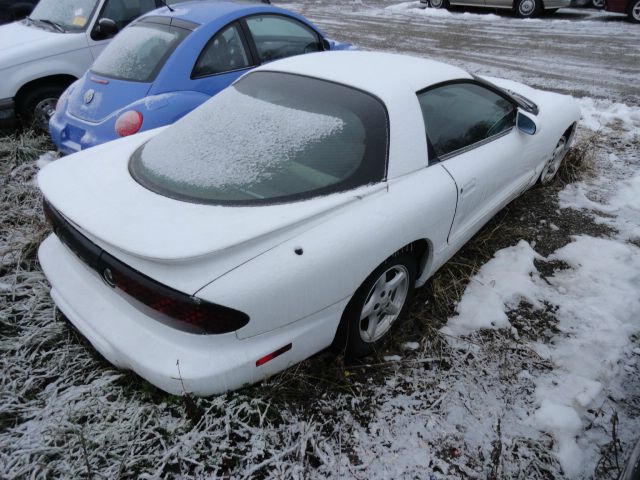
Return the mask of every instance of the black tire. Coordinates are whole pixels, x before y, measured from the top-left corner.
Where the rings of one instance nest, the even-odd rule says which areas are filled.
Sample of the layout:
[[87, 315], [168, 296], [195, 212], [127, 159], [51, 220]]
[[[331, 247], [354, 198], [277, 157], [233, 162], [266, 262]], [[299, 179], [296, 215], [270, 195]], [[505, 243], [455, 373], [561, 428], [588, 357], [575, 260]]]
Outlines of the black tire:
[[535, 17], [539, 15], [542, 9], [542, 5], [541, 0], [515, 0], [514, 7], [515, 15], [521, 18], [531, 18]]
[[[403, 254], [390, 257], [372, 272], [357, 290], [344, 311], [336, 337], [335, 346], [344, 349], [345, 356], [350, 359], [363, 357], [375, 351], [386, 339], [390, 331], [402, 321], [411, 302], [414, 293], [417, 267], [415, 258], [411, 255]], [[380, 336], [375, 338], [363, 339], [371, 317], [375, 317], [376, 323], [380, 329]], [[390, 285], [395, 280], [399, 284], [386, 292], [384, 282], [381, 283], [382, 296], [373, 297], [377, 292], [375, 287], [383, 275]], [[367, 319], [361, 319], [365, 307], [370, 300], [370, 306], [376, 303]], [[388, 307], [396, 308], [399, 313], [389, 313]], [[406, 284], [403, 279], [402, 275], [406, 275]]]
[[558, 8], [555, 8], [551, 9], [545, 9], [544, 12], [545, 15], [552, 15], [556, 13], [559, 9]]
[[637, 1], [632, 1], [629, 3], [628, 12], [628, 17], [630, 21], [636, 23], [640, 23], [640, 0], [635, 0]]
[[448, 9], [450, 5], [448, 0], [430, 0], [430, 5], [432, 8], [439, 9]]
[[34, 87], [21, 96], [17, 103], [17, 111], [23, 126], [28, 127], [32, 127], [39, 130], [48, 131], [48, 118], [53, 113], [57, 100], [68, 86], [57, 84], [51, 84]]

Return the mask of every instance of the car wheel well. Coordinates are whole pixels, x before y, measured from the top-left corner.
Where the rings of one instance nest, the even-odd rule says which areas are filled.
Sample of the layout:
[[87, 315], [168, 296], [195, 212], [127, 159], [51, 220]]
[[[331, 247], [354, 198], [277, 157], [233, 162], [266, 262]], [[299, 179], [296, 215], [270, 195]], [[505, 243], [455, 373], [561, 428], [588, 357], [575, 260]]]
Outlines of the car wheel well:
[[67, 88], [66, 87], [78, 79], [71, 75], [61, 74], [59, 75], [53, 75], [39, 78], [31, 81], [20, 87], [15, 96], [15, 101], [17, 106], [20, 106], [25, 96], [34, 89], [44, 86], [53, 85]]
[[[413, 256], [416, 262], [416, 279], [419, 278], [427, 266], [431, 250], [431, 244], [429, 240], [425, 239], [418, 239], [402, 247], [396, 251], [381, 263], [381, 265], [390, 258], [406, 256], [407, 255]], [[346, 346], [344, 342], [347, 337], [346, 332], [348, 326], [345, 320], [344, 311], [341, 320], [336, 330], [331, 347], [343, 352]]]

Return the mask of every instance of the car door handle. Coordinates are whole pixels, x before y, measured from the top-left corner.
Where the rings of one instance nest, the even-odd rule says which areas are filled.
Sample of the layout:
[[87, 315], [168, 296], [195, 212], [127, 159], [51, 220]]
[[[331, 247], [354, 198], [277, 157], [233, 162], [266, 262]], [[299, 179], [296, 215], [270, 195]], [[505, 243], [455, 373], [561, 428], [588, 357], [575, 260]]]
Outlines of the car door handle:
[[476, 184], [476, 180], [474, 177], [460, 188], [460, 194], [465, 195], [469, 194], [475, 188]]

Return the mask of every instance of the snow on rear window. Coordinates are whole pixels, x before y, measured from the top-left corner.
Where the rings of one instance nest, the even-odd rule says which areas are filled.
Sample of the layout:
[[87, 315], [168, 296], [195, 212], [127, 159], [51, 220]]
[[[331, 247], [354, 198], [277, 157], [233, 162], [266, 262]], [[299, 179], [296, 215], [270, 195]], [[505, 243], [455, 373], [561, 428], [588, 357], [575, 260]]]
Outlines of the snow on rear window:
[[188, 32], [183, 29], [170, 27], [162, 25], [143, 24], [134, 25], [121, 31], [96, 60], [91, 69], [94, 73], [105, 76], [130, 81], [151, 82], [168, 57]]
[[380, 180], [384, 173], [386, 154], [386, 114], [383, 106], [371, 96], [346, 87], [310, 78], [267, 72], [256, 72], [245, 77], [235, 85], [228, 88], [143, 146], [131, 159], [131, 172], [138, 181], [149, 188], [169, 196], [200, 202], [256, 202], [291, 199], [354, 187]]
[[[141, 155], [142, 164], [155, 176], [169, 178], [173, 181], [199, 187], [239, 187], [265, 181], [305, 149], [309, 143], [316, 142], [341, 132], [346, 122], [339, 118], [277, 105], [251, 97], [231, 88], [218, 95], [215, 109], [207, 108], [196, 111], [188, 121], [180, 123], [171, 131], [148, 144]], [[182, 158], [180, 168], [176, 169], [175, 160], [178, 156]], [[224, 119], [224, 125], [220, 125], [219, 119]]]

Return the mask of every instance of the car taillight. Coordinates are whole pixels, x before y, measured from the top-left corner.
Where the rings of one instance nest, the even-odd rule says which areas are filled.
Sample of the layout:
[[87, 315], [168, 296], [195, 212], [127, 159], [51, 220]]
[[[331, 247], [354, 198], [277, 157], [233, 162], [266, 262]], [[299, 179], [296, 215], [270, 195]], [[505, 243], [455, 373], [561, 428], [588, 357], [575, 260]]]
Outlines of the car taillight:
[[235, 331], [246, 325], [250, 319], [248, 315], [240, 311], [206, 301], [171, 288], [152, 279], [132, 268], [103, 250], [84, 236], [76, 229], [54, 208], [44, 199], [43, 205], [46, 218], [51, 224], [56, 236], [86, 264], [97, 272], [109, 286], [113, 288], [139, 310], [143, 311], [148, 316], [173, 328], [191, 333], [210, 334], [221, 334]]
[[143, 120], [143, 116], [140, 112], [133, 110], [129, 110], [118, 117], [115, 124], [115, 130], [117, 134], [121, 137], [132, 135], [138, 132], [142, 126]]

